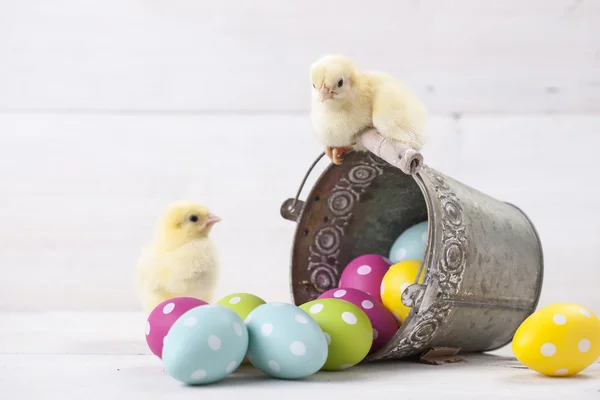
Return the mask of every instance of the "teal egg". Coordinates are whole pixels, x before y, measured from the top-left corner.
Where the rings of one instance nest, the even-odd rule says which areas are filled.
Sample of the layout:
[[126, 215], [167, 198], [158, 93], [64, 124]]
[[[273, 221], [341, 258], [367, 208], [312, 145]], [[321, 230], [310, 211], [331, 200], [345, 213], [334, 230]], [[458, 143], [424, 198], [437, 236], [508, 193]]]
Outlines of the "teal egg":
[[189, 385], [197, 385], [213, 383], [222, 379], [238, 368], [244, 358], [248, 348], [248, 332], [242, 319], [232, 310], [226, 307], [217, 305], [203, 305], [192, 309], [181, 315], [172, 326], [164, 340], [162, 358], [167, 374], [177, 380]]
[[404, 260], [417, 260], [422, 261], [428, 237], [428, 222], [424, 221], [413, 226], [405, 230], [394, 242], [390, 250], [389, 257], [390, 261], [394, 264]]
[[267, 303], [255, 308], [245, 320], [249, 335], [248, 359], [256, 368], [273, 377], [284, 379], [297, 379], [309, 376], [319, 371], [326, 362], [328, 354], [328, 345], [326, 337], [319, 325], [308, 313], [292, 304], [282, 303]]

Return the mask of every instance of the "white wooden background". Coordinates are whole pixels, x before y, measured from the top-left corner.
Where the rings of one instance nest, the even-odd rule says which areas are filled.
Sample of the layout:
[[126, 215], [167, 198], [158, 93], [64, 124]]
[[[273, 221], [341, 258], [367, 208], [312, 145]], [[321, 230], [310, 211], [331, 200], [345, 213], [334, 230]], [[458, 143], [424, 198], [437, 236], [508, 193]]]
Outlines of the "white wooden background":
[[147, 238], [159, 212], [171, 201], [186, 198], [203, 201], [225, 220], [213, 231], [225, 266], [219, 294], [248, 290], [269, 299], [288, 300], [288, 264], [294, 225], [278, 216], [281, 202], [294, 194], [304, 172], [321, 150], [313, 138], [307, 114], [310, 87], [307, 70], [314, 59], [329, 52], [347, 53], [364, 67], [382, 69], [401, 77], [421, 95], [432, 114], [429, 125], [431, 140], [423, 152], [428, 164], [499, 199], [513, 202], [525, 210], [537, 225], [545, 249], [546, 271], [542, 303], [573, 300], [600, 312], [599, 277], [600, 218], [597, 156], [600, 145], [600, 1], [512, 0], [489, 2], [474, 0], [322, 0], [292, 1], [94, 0], [0, 0], [0, 310], [139, 310], [131, 279], [139, 248]]

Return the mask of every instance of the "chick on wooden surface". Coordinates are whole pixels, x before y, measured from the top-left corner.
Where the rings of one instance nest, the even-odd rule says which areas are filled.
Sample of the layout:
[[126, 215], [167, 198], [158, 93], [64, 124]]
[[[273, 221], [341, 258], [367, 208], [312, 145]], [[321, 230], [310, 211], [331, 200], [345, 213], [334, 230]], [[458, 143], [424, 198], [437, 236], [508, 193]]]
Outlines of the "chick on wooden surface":
[[144, 310], [149, 313], [160, 303], [171, 298], [184, 296], [198, 298], [210, 303], [212, 301], [219, 276], [220, 266], [217, 250], [209, 235], [215, 223], [219, 222], [220, 218], [212, 214], [208, 208], [203, 205], [187, 201], [180, 201], [170, 205], [159, 219], [153, 240], [143, 248], [137, 265], [136, 276], [137, 288]]
[[404, 84], [395, 78], [382, 72], [361, 70], [347, 57], [340, 55], [328, 55], [316, 61], [311, 67], [310, 75], [313, 87], [311, 106], [311, 119], [317, 138], [323, 145], [328, 156], [334, 164], [342, 164], [343, 154], [350, 150], [367, 151], [364, 147], [356, 143], [356, 136], [366, 130], [374, 128], [385, 138], [396, 140], [416, 150], [420, 150], [425, 142], [425, 125], [428, 111], [418, 97]]

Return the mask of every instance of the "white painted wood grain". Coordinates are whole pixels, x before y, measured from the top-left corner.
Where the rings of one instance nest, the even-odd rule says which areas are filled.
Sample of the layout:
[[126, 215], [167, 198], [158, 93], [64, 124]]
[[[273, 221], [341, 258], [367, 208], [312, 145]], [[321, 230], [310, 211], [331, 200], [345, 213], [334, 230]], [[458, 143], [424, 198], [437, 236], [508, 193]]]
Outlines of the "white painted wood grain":
[[0, 0], [0, 110], [42, 109], [116, 111], [148, 110], [202, 112], [218, 110], [259, 111], [306, 111], [309, 101], [308, 67], [316, 58], [333, 51], [350, 55], [363, 67], [385, 70], [403, 79], [421, 95], [432, 113], [471, 112], [600, 112], [600, 5], [599, 1], [555, 0], [484, 2], [477, 0], [346, 0], [311, 0], [287, 3], [278, 0], [166, 1], [113, 0], [89, 1]]
[[525, 368], [513, 358], [510, 346], [489, 354], [469, 355], [463, 363], [433, 366], [409, 362], [380, 362], [360, 365], [341, 372], [320, 372], [308, 378], [296, 381], [272, 379], [251, 366], [243, 366], [219, 383], [202, 387], [186, 387], [166, 375], [160, 360], [149, 352], [144, 339], [144, 316], [139, 313], [37, 313], [0, 313], [0, 392], [9, 398], [48, 398], [50, 393], [63, 399], [122, 399], [139, 397], [141, 392], [146, 399], [195, 399], [202, 397], [225, 399], [279, 399], [289, 396], [300, 398], [316, 397], [321, 398], [330, 392], [346, 399], [361, 400], [370, 396], [383, 397], [393, 393], [400, 393], [402, 398], [432, 400], [440, 398], [440, 392], [448, 400], [478, 400], [484, 397], [491, 400], [531, 400], [598, 399], [600, 364], [596, 363], [573, 378], [546, 378]]
[[[213, 232], [225, 267], [218, 295], [239, 291], [252, 291], [270, 300], [288, 300], [289, 257], [295, 225], [279, 216], [280, 203], [293, 196], [308, 166], [320, 152], [306, 116], [132, 116], [11, 114], [0, 117], [0, 310], [135, 310], [139, 308], [133, 289], [132, 273], [140, 245], [147, 239], [159, 213], [169, 202], [186, 197], [204, 202], [225, 219]], [[596, 248], [600, 247], [600, 214], [597, 207], [596, 149], [600, 146], [600, 116], [544, 116], [516, 117], [478, 116], [456, 120], [442, 116], [430, 119], [431, 141], [423, 151], [427, 164], [488, 194], [522, 207], [540, 231], [545, 253], [546, 269], [542, 304], [558, 301], [580, 302], [600, 313]], [[324, 159], [306, 184], [311, 185], [327, 163]], [[566, 143], [573, 146], [572, 152], [565, 151]], [[566, 159], [564, 154], [575, 154], [573, 159]]]

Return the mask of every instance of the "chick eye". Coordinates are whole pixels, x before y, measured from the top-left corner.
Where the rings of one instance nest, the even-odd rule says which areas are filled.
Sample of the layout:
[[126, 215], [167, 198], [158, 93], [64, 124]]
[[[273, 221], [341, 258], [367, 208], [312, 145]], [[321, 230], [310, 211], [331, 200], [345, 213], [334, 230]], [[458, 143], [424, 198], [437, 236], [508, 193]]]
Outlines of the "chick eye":
[[194, 215], [190, 215], [189, 218], [189, 220], [193, 223], [199, 222], [197, 221], [199, 220], [198, 216]]
[[337, 83], [337, 87], [340, 88], [343, 86], [344, 82], [343, 78], [342, 80], [341, 78]]
[[314, 84], [313, 83], [312, 86], [315, 90], [316, 88]]

